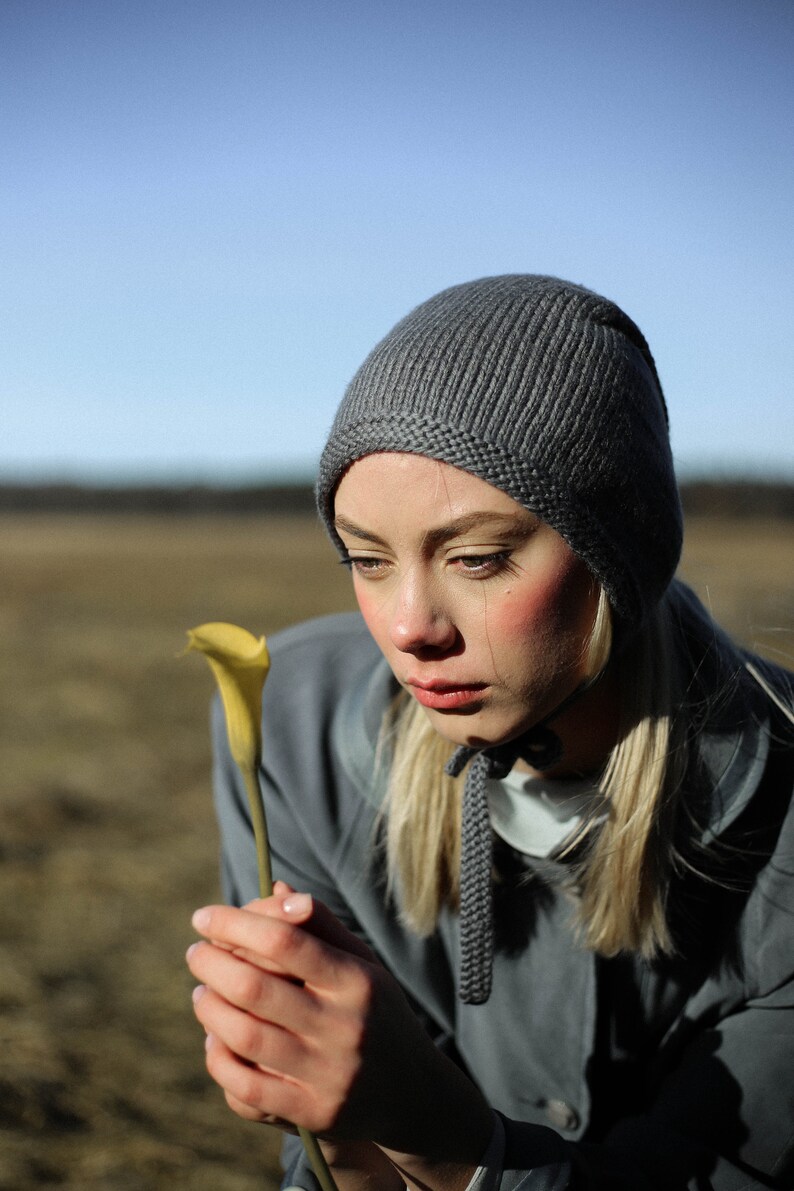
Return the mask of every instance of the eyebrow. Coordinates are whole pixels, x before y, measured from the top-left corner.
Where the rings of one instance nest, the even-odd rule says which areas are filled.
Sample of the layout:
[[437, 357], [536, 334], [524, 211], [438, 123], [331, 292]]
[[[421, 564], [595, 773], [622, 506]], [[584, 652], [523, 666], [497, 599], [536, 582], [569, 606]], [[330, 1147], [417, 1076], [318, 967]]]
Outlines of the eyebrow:
[[[503, 514], [491, 512], [475, 512], [455, 519], [444, 525], [427, 530], [423, 539], [433, 546], [438, 545], [476, 529], [492, 526], [495, 530], [503, 532], [509, 531], [514, 533], [522, 527], [518, 514]], [[337, 530], [343, 531], [360, 540], [384, 547], [388, 544], [378, 535], [361, 527], [341, 516], [337, 516], [334, 523]], [[524, 510], [529, 517], [533, 516], [528, 510]]]

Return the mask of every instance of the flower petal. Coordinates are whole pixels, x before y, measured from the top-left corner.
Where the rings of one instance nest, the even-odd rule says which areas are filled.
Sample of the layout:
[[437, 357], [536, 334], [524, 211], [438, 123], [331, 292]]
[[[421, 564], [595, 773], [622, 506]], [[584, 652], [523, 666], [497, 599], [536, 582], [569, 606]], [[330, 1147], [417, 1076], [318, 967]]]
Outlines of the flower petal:
[[269, 668], [270, 662], [265, 636], [258, 638], [239, 626], [221, 622], [212, 622], [188, 631], [188, 650], [194, 650], [204, 654], [216, 678], [223, 704], [231, 753], [236, 763], [243, 768], [256, 769], [261, 755], [261, 714], [262, 690]]

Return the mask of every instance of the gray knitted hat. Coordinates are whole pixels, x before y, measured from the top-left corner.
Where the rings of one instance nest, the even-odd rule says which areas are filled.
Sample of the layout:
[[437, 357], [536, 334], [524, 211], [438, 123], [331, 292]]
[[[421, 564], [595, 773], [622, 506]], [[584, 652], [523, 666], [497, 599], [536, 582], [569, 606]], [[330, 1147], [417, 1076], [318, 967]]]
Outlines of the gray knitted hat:
[[[327, 528], [343, 555], [345, 550], [333, 527], [333, 493], [345, 469], [355, 460], [382, 450], [423, 454], [464, 469], [502, 490], [550, 524], [587, 564], [607, 592], [621, 637], [636, 629], [667, 588], [679, 559], [683, 522], [669, 445], [667, 413], [653, 358], [640, 330], [616, 305], [581, 287], [546, 276], [510, 275], [479, 280], [447, 289], [415, 309], [377, 345], [351, 381], [339, 409], [321, 461], [316, 499]], [[482, 1004], [490, 995], [494, 941], [491, 875], [492, 842], [486, 792], [487, 779], [504, 775], [521, 755], [541, 770], [559, 759], [561, 743], [547, 725], [560, 708], [517, 740], [480, 750], [459, 746], [446, 769], [455, 776], [468, 766], [462, 803], [459, 996], [465, 1003]]]
[[457, 466], [501, 489], [556, 529], [603, 584], [622, 631], [635, 629], [661, 596], [673, 576], [681, 550], [682, 520], [668, 437], [667, 412], [651, 352], [640, 330], [615, 304], [582, 287], [555, 278], [536, 275], [507, 275], [481, 279], [442, 291], [409, 313], [369, 354], [346, 390], [321, 460], [317, 489], [318, 508], [337, 547], [345, 552], [333, 528], [333, 494], [344, 471], [354, 460], [379, 451], [415, 452]]

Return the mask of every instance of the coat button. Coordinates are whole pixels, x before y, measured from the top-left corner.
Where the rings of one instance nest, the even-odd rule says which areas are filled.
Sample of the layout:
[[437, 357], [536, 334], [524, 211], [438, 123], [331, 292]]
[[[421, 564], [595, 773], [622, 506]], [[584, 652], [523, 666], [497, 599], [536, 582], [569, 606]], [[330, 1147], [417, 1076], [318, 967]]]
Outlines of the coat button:
[[568, 1131], [574, 1131], [580, 1123], [579, 1115], [574, 1108], [564, 1101], [557, 1099], [553, 1099], [546, 1102], [545, 1107], [545, 1114], [551, 1125], [557, 1129]]

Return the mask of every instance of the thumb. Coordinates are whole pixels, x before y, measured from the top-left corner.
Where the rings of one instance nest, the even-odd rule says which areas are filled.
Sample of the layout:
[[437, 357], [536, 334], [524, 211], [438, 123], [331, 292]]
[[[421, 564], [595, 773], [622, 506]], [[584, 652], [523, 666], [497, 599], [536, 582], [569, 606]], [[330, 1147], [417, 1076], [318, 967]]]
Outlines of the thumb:
[[315, 937], [342, 951], [356, 956], [369, 962], [379, 964], [377, 957], [365, 943], [348, 929], [328, 908], [324, 903], [307, 893], [297, 892], [284, 882], [277, 881], [271, 898], [251, 902], [245, 908], [251, 912], [258, 913], [300, 926]]

